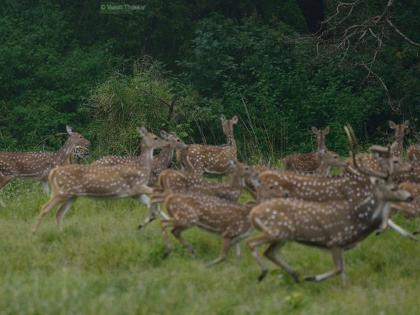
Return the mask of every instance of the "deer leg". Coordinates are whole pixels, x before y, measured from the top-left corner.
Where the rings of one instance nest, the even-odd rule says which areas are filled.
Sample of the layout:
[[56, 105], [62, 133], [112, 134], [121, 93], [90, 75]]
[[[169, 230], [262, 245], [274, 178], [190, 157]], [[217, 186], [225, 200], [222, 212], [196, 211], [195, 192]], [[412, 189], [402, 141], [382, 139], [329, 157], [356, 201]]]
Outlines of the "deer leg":
[[285, 241], [281, 240], [282, 241], [277, 241], [273, 243], [271, 243], [264, 253], [264, 257], [265, 256], [271, 261], [278, 266], [282, 268], [293, 278], [296, 283], [300, 283], [300, 278], [298, 273], [286, 262], [282, 259], [277, 256], [276, 257], [276, 253], [285, 243]]
[[50, 211], [56, 206], [62, 203], [63, 203], [63, 197], [59, 196], [55, 196], [47, 202], [41, 209], [40, 213], [35, 223], [32, 228], [32, 233], [35, 233], [37, 230], [42, 221], [42, 220], [48, 213]]
[[261, 236], [251, 239], [246, 242], [247, 246], [248, 246], [261, 269], [260, 275], [258, 277], [258, 281], [262, 281], [268, 273], [268, 269], [264, 261], [258, 252], [257, 247], [263, 244], [274, 241], [267, 235], [261, 235]]
[[64, 203], [59, 209], [56, 214], [56, 223], [60, 230], [62, 229], [62, 221], [65, 215], [75, 200], [74, 198], [67, 199]]
[[235, 245], [236, 253], [237, 257], [240, 257], [241, 255], [241, 249], [240, 244], [238, 241]]
[[[3, 176], [5, 177], [0, 177], [0, 189], [1, 189], [9, 183], [13, 178], [12, 176]], [[0, 198], [0, 206], [4, 208], [6, 206], [2, 198]]]
[[335, 266], [335, 269], [326, 273], [313, 276], [307, 276], [303, 279], [306, 281], [310, 281], [319, 282], [327, 279], [338, 274], [341, 274], [342, 282], [343, 285], [345, 285], [344, 261], [344, 258], [343, 253], [344, 253], [343, 249], [339, 248], [333, 248], [331, 252]]
[[172, 227], [173, 227], [174, 222], [173, 219], [163, 219], [165, 220], [161, 220], [161, 227], [165, 244], [165, 250], [164, 257], [167, 257], [172, 251], [172, 246], [170, 238], [168, 233], [168, 229]]
[[183, 227], [175, 226], [174, 227], [171, 232], [174, 236], [187, 250], [192, 256], [195, 256], [195, 252], [191, 244], [186, 241], [182, 236], [181, 234], [185, 229], [186, 231], [187, 227]]
[[48, 195], [50, 194], [50, 191], [48, 181], [42, 181], [42, 183], [41, 181], [44, 192]]
[[407, 231], [398, 225], [390, 219], [388, 219], [388, 226], [399, 234], [412, 240], [416, 241], [420, 240], [413, 235], [417, 234], [419, 233], [415, 232], [413, 234]]
[[225, 237], [223, 240], [223, 242], [220, 253], [219, 257], [212, 261], [207, 264], [206, 266], [209, 267], [219, 263], [225, 260], [228, 252], [232, 244], [232, 240], [229, 238]]
[[149, 209], [150, 209], [151, 205], [151, 201], [150, 197], [145, 194], [142, 194], [138, 199], [139, 202], [143, 204]]
[[161, 214], [163, 213], [160, 209], [160, 207], [158, 203], [152, 203], [150, 207], [149, 212], [147, 216], [143, 222], [138, 227], [138, 229], [141, 229], [148, 225], [150, 223], [154, 221], [160, 213], [164, 218], [168, 218], [166, 215], [166, 217]]

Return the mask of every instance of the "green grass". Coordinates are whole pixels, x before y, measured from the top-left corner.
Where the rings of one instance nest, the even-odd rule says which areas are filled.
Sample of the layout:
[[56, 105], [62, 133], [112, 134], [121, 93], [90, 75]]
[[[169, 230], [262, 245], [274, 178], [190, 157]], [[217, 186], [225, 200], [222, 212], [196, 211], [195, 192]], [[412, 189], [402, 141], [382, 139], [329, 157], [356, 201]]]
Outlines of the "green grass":
[[[31, 235], [30, 229], [41, 205], [48, 199], [37, 184], [20, 183], [9, 186], [1, 192], [7, 207], [0, 209], [0, 314], [233, 314], [419, 314], [420, 278], [420, 245], [403, 238], [390, 231], [378, 236], [372, 236], [353, 250], [346, 253], [348, 285], [342, 288], [338, 277], [319, 284], [307, 283], [296, 286], [286, 274], [272, 267], [272, 271], [263, 282], [257, 283], [258, 268], [253, 258], [242, 243], [242, 256], [238, 259], [232, 251], [228, 261], [212, 268], [206, 268], [204, 264], [217, 256], [220, 242], [219, 237], [197, 230], [191, 230], [185, 234], [197, 251], [197, 258], [191, 258], [177, 243], [173, 255], [163, 260], [163, 242], [158, 224], [154, 223], [141, 232], [135, 228], [145, 214], [145, 209], [130, 200], [116, 200], [100, 201], [79, 199], [64, 220], [64, 229], [60, 232], [55, 225], [53, 212], [46, 218], [36, 235]], [[326, 271], [332, 267], [330, 255], [326, 252], [290, 243], [282, 252], [283, 256], [302, 273], [309, 274]], [[397, 218], [398, 223], [413, 230], [420, 223]]]

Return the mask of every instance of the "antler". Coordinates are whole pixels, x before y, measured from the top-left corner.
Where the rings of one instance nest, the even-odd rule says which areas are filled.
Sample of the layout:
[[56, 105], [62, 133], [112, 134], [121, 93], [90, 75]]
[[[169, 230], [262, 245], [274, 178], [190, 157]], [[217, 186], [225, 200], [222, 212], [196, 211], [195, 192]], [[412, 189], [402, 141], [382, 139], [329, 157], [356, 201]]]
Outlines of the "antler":
[[367, 176], [371, 176], [379, 178], [386, 179], [389, 177], [387, 173], [385, 173], [364, 168], [364, 167], [358, 164], [356, 157], [355, 148], [357, 145], [357, 140], [355, 136], [353, 128], [348, 124], [344, 127], [344, 129], [347, 135], [349, 143], [349, 149], [352, 157], [353, 163], [353, 164], [358, 171]]

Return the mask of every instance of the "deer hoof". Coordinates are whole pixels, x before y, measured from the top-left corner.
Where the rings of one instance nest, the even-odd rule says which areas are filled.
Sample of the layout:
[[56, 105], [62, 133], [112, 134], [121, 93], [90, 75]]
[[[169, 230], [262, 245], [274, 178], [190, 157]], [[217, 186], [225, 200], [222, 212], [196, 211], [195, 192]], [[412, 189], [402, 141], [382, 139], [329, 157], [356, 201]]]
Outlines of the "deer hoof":
[[318, 278], [317, 280], [316, 276], [305, 276], [304, 279], [304, 281], [313, 282], [318, 282]]
[[165, 249], [164, 254], [163, 252], [163, 257], [161, 258], [165, 259], [170, 255], [172, 250], [170, 249]]
[[301, 279], [299, 274], [295, 272], [291, 274], [291, 275], [293, 279], [296, 283], [301, 283]]
[[267, 268], [266, 270], [265, 268], [264, 271], [263, 269], [258, 277], [258, 282], [261, 282], [266, 276], [268, 272]]

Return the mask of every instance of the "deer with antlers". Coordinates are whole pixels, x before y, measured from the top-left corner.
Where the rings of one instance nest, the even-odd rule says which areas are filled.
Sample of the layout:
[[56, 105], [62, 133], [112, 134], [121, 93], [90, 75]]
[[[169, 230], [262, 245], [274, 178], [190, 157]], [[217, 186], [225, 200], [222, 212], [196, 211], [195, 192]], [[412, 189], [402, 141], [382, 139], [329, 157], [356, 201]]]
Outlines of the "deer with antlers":
[[[284, 172], [268, 171], [261, 173], [259, 177], [261, 185], [257, 193], [257, 200], [266, 200], [272, 198], [277, 198], [287, 193], [289, 197], [301, 199], [306, 201], [321, 202], [331, 202], [343, 200], [347, 200], [352, 203], [357, 202], [361, 202], [371, 194], [372, 188], [369, 178], [373, 173], [379, 178], [388, 180], [392, 177], [408, 173], [412, 170], [412, 166], [408, 163], [390, 154], [382, 154], [390, 151], [387, 147], [373, 146], [370, 151], [375, 152], [374, 156], [378, 159], [377, 165], [382, 167], [378, 170], [371, 170], [364, 165], [358, 163], [358, 159], [352, 155], [353, 165], [348, 165], [343, 175], [332, 177], [313, 175], [298, 174], [291, 172]], [[398, 226], [390, 219], [387, 224], [393, 229], [404, 236], [414, 239], [411, 234]], [[356, 167], [354, 163], [360, 164]], [[351, 138], [355, 139], [354, 134]], [[382, 226], [385, 228], [386, 224]]]
[[80, 157], [86, 154], [91, 143], [80, 134], [73, 131], [71, 127], [66, 126], [66, 130], [69, 136], [63, 146], [56, 152], [0, 152], [0, 190], [14, 178], [31, 178], [43, 182], [44, 190], [48, 191], [47, 179], [50, 170], [57, 166], [61, 165], [70, 164], [75, 156]]
[[64, 216], [76, 198], [81, 197], [107, 198], [111, 197], [118, 198], [133, 198], [144, 202], [144, 198], [145, 194], [151, 194], [154, 190], [147, 185], [153, 161], [153, 152], [155, 149], [165, 147], [168, 143], [142, 127], [137, 130], [142, 137], [141, 146], [141, 154], [138, 160], [135, 160], [131, 163], [121, 164], [109, 166], [87, 165], [70, 165], [60, 166], [53, 169], [48, 176], [48, 180], [52, 193], [49, 200], [42, 208], [36, 222], [33, 227], [32, 231], [36, 232], [42, 220], [53, 208], [58, 207], [56, 218], [57, 225], [60, 227]]
[[328, 150], [325, 143], [325, 139], [330, 130], [329, 126], [320, 130], [315, 127], [312, 127], [312, 132], [315, 134], [318, 147], [317, 151], [315, 152], [299, 154], [293, 154], [286, 157], [283, 160], [285, 170], [297, 172], [302, 173], [313, 173], [323, 175], [328, 175], [330, 171], [331, 164], [340, 159], [339, 155], [334, 152]]
[[238, 122], [238, 117], [235, 116], [227, 120], [222, 116], [222, 125], [223, 131], [227, 139], [227, 144], [219, 146], [213, 145], [189, 144], [186, 149], [178, 150], [177, 153], [177, 159], [183, 169], [188, 168], [190, 164], [197, 172], [204, 173], [204, 172], [214, 174], [225, 174], [229, 168], [229, 160], [237, 160], [237, 148], [234, 133], [234, 127]]
[[269, 200], [258, 205], [251, 210], [250, 217], [252, 226], [263, 234], [246, 242], [261, 269], [258, 279], [263, 280], [268, 270], [257, 249], [260, 245], [269, 244], [268, 248], [264, 251], [264, 256], [274, 263], [282, 268], [297, 282], [301, 281], [297, 272], [282, 259], [276, 256], [276, 252], [288, 241], [293, 241], [307, 245], [326, 249], [331, 252], [335, 266], [334, 270], [318, 275], [305, 277], [304, 280], [318, 282], [340, 274], [342, 278], [342, 283], [345, 284], [344, 258], [344, 251], [352, 248], [374, 231], [381, 229], [384, 223], [388, 221], [388, 214], [391, 202], [399, 202], [410, 201], [412, 198], [409, 192], [400, 189], [394, 184], [388, 182], [376, 172], [371, 172], [359, 166], [356, 160], [354, 164], [360, 173], [364, 173], [369, 176], [371, 184], [368, 196], [361, 200], [350, 200], [349, 198], [333, 201], [316, 202], [304, 200], [279, 198]]
[[[186, 144], [174, 133], [168, 133], [162, 130], [160, 133], [161, 138], [167, 141], [167, 146], [163, 147], [159, 153], [153, 157], [152, 169], [149, 178], [148, 186], [154, 186], [158, 178], [160, 173], [164, 170], [170, 167], [174, 156], [175, 150], [180, 150], [186, 148]], [[117, 165], [122, 164], [129, 164], [135, 162], [136, 160], [140, 160], [140, 156], [137, 157], [133, 156], [126, 156], [122, 157], [118, 156], [106, 156], [92, 163], [92, 165], [105, 166]]]

